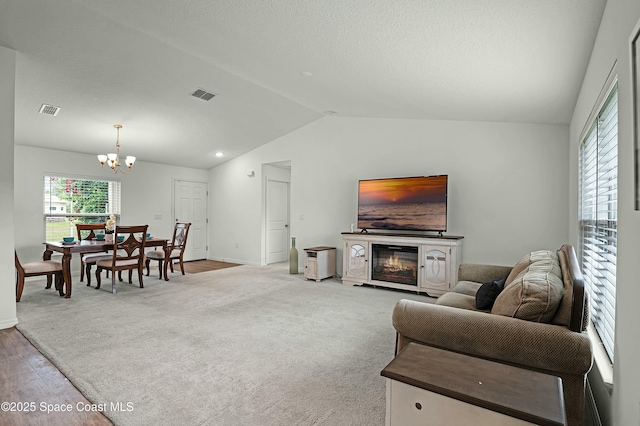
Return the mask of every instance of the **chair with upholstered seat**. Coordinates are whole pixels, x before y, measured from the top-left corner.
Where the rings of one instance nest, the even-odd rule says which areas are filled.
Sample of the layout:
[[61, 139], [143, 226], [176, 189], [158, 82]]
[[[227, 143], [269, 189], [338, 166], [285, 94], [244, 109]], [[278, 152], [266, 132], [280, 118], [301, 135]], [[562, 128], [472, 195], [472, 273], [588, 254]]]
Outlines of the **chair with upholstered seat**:
[[178, 260], [182, 274], [183, 276], [185, 274], [183, 260], [184, 253], [186, 246], [188, 234], [191, 223], [185, 223], [177, 222], [174, 227], [174, 231], [171, 243], [167, 245], [167, 250], [155, 250], [146, 253], [146, 262], [147, 276], [149, 276], [149, 267], [151, 259], [159, 262], [159, 278], [163, 278], [163, 269], [165, 280], [168, 280], [167, 274], [167, 267], [170, 267], [172, 273], [174, 272], [173, 263], [174, 260]]
[[16, 290], [16, 302], [20, 302], [24, 287], [25, 279], [27, 277], [38, 276], [47, 276], [47, 284], [45, 288], [51, 288], [51, 278], [55, 276], [55, 287], [59, 292], [60, 296], [64, 296], [64, 281], [61, 262], [49, 260], [21, 264], [17, 255], [14, 249], [15, 261], [15, 266], [17, 271]]
[[129, 270], [129, 283], [132, 284], [132, 271], [138, 270], [139, 287], [143, 288], [144, 249], [146, 241], [146, 234], [148, 225], [141, 225], [139, 226], [117, 226], [113, 235], [114, 240], [112, 248], [113, 252], [109, 259], [104, 259], [97, 261], [96, 277], [97, 283], [96, 289], [99, 289], [101, 285], [101, 272], [104, 270], [111, 271], [112, 275], [112, 293], [116, 294], [116, 272], [120, 273], [120, 271]]
[[[87, 278], [87, 286], [91, 286], [91, 277], [90, 273], [92, 265], [96, 265], [96, 261], [112, 257], [105, 252], [103, 253], [86, 254], [80, 253], [80, 259], [81, 263], [80, 272], [80, 282], [84, 281], [85, 271]], [[78, 223], [76, 224], [77, 232], [77, 238], [79, 241], [84, 240], [96, 240], [96, 231], [105, 231], [107, 226], [103, 223], [91, 224]]]

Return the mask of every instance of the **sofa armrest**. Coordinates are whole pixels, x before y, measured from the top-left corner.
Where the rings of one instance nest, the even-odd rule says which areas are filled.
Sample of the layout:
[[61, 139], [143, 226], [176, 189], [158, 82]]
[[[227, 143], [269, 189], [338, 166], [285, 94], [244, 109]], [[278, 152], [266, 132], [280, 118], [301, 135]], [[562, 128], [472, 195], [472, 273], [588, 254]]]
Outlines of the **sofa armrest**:
[[507, 278], [513, 267], [507, 266], [476, 264], [464, 263], [460, 265], [458, 272], [458, 281], [470, 281], [484, 283], [489, 281]]
[[590, 370], [592, 363], [592, 355], [591, 344], [587, 334], [574, 332], [563, 326], [532, 322], [493, 314], [419, 302], [402, 299], [395, 305], [392, 319], [393, 325], [399, 335], [422, 344], [499, 362], [553, 373], [584, 375]]

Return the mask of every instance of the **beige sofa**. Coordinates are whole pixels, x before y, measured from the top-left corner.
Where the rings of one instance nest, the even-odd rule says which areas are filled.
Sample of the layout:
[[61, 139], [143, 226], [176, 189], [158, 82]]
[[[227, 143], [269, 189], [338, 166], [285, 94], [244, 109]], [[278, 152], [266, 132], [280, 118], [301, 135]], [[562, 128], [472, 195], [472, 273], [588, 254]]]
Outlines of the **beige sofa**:
[[[399, 301], [394, 308], [392, 321], [397, 333], [396, 354], [411, 341], [423, 344], [557, 376], [563, 381], [564, 402], [568, 425], [582, 425], [584, 421], [584, 409], [586, 376], [592, 365], [592, 347], [585, 330], [588, 323], [588, 302], [574, 249], [569, 245], [563, 245], [558, 251], [536, 251], [525, 256], [513, 267], [470, 264], [462, 264], [459, 269], [457, 285], [438, 299], [434, 304], [405, 300]], [[477, 310], [476, 305], [476, 293], [485, 283], [505, 278], [504, 289], [499, 294], [490, 310]]]

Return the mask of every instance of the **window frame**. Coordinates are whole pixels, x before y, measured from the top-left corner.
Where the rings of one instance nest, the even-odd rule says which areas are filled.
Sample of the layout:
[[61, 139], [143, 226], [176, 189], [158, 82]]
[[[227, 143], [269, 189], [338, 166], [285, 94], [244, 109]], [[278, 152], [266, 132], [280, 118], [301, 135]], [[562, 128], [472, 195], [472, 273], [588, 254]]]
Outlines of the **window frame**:
[[[612, 72], [605, 86], [581, 136], [578, 148], [578, 209], [579, 259], [585, 282], [585, 289], [589, 295], [591, 325], [595, 333], [589, 333], [592, 338], [596, 336], [611, 366], [614, 358], [615, 334], [617, 239], [618, 193], [618, 125], [619, 111], [618, 98], [619, 94], [617, 76]], [[604, 133], [599, 130], [608, 128], [602, 118], [615, 119], [615, 127], [609, 125], [608, 132], [615, 128], [615, 135], [610, 137], [605, 131], [603, 139], [598, 138]], [[611, 106], [610, 116], [605, 114]], [[603, 148], [611, 151], [602, 153]], [[589, 162], [587, 168], [585, 161]]]
[[[51, 220], [70, 223], [68, 232], [63, 232], [69, 236], [78, 237], [75, 228], [75, 223], [99, 223], [107, 220], [110, 215], [114, 215], [118, 224], [121, 214], [122, 196], [121, 181], [118, 179], [90, 176], [83, 176], [61, 173], [51, 173], [45, 172], [43, 175], [43, 232], [45, 241], [53, 241], [58, 239], [49, 236], [55, 232], [50, 232], [47, 225], [52, 222]], [[108, 192], [107, 201], [104, 207], [104, 212], [92, 213], [83, 213], [73, 212], [68, 203], [61, 209], [51, 210], [52, 205], [57, 205], [65, 203], [57, 200], [63, 200], [51, 193], [53, 179], [60, 179], [69, 181], [106, 182], [108, 185]], [[81, 217], [81, 221], [76, 219]], [[109, 202], [110, 198], [114, 198]]]

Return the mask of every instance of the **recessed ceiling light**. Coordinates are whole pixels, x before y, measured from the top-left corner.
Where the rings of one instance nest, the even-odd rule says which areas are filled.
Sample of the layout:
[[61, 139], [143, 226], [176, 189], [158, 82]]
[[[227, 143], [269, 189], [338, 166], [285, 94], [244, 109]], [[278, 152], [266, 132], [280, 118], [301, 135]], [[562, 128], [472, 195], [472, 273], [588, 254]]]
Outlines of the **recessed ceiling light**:
[[305, 77], [312, 77], [312, 73], [307, 71], [303, 71], [299, 73], [301, 74], [301, 75]]
[[217, 157], [222, 157], [224, 154], [221, 152], [216, 152], [215, 155]]

